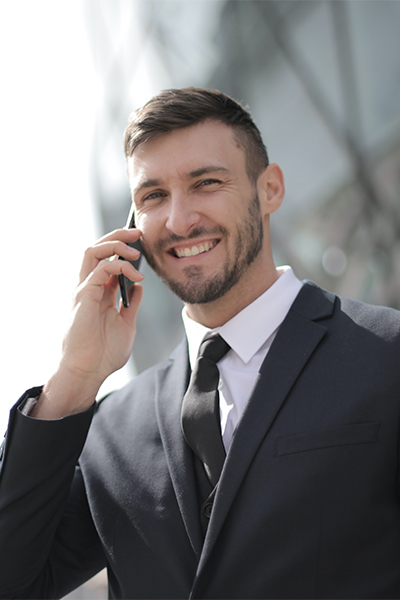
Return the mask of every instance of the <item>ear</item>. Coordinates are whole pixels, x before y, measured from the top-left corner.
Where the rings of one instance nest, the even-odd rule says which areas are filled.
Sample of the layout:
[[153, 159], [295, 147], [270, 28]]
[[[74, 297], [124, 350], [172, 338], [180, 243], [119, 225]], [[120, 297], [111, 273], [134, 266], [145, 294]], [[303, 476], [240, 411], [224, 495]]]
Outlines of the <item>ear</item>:
[[284, 198], [285, 190], [284, 177], [282, 171], [278, 165], [274, 163], [272, 163], [261, 173], [257, 181], [257, 189], [260, 201], [261, 209], [263, 215], [269, 215], [276, 211], [280, 206]]

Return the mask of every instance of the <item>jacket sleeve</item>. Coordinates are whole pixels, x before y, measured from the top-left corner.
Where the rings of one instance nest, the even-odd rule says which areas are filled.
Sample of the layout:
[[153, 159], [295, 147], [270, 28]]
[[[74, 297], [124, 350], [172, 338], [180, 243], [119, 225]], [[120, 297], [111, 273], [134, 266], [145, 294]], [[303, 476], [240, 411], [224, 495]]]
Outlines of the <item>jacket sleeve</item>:
[[47, 421], [31, 418], [22, 414], [20, 408], [28, 397], [40, 392], [40, 388], [35, 388], [26, 393], [11, 411], [9, 425], [0, 461], [0, 598], [55, 598], [62, 597], [88, 579], [105, 566], [105, 557], [91, 518], [82, 478], [77, 462], [85, 442], [94, 409], [59, 420]]

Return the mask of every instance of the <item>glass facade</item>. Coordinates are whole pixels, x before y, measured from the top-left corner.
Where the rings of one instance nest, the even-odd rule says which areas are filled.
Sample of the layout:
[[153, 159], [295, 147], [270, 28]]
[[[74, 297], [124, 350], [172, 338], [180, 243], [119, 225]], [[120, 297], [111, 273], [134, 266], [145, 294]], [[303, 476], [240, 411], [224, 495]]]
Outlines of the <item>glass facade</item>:
[[[121, 141], [128, 114], [160, 89], [193, 85], [220, 89], [247, 104], [263, 135], [271, 161], [279, 163], [285, 173], [287, 192], [284, 204], [272, 220], [272, 235], [276, 263], [291, 264], [300, 278], [309, 278], [333, 291], [366, 301], [400, 307], [399, 165], [400, 154], [400, 38], [397, 34], [400, 20], [400, 3], [388, 1], [276, 1], [228, 0], [206, 1], [152, 0], [133, 2], [99, 0], [85, 3], [87, 29], [103, 92], [98, 108], [93, 158], [93, 191], [101, 213], [104, 231], [124, 225], [130, 202]], [[181, 336], [180, 304], [146, 268], [145, 297], [140, 316], [138, 342], [133, 354], [138, 371], [166, 356]]]

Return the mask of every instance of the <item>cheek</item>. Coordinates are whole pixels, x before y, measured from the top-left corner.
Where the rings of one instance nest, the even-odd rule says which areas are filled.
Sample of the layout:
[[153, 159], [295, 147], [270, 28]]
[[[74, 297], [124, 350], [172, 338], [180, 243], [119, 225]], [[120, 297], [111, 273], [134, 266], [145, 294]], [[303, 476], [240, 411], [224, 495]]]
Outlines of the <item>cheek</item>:
[[142, 234], [144, 238], [148, 237], [151, 238], [151, 233], [154, 228], [154, 224], [151, 219], [149, 219], [148, 215], [144, 214], [137, 213], [136, 216], [136, 227], [141, 230]]
[[148, 248], [150, 249], [154, 248], [155, 242], [161, 237], [162, 233], [161, 223], [156, 219], [152, 218], [145, 214], [137, 216], [136, 227], [141, 230], [143, 240]]

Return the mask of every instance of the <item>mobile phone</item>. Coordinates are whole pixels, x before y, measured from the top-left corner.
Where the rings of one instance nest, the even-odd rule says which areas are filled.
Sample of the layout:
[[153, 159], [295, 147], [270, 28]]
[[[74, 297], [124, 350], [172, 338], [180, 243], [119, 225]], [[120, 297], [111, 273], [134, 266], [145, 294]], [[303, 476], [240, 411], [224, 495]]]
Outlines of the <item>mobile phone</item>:
[[[120, 292], [124, 308], [129, 306], [128, 291], [133, 282], [128, 278], [124, 275], [120, 274], [118, 277], [119, 281]], [[126, 227], [129, 228], [135, 228], [134, 209], [134, 204], [132, 203], [131, 209], [128, 217]], [[142, 247], [140, 239], [135, 242], [129, 243], [128, 245], [142, 252]], [[142, 255], [137, 259], [129, 262], [138, 270], [140, 265]], [[122, 260], [127, 260], [122, 257], [118, 258]]]

